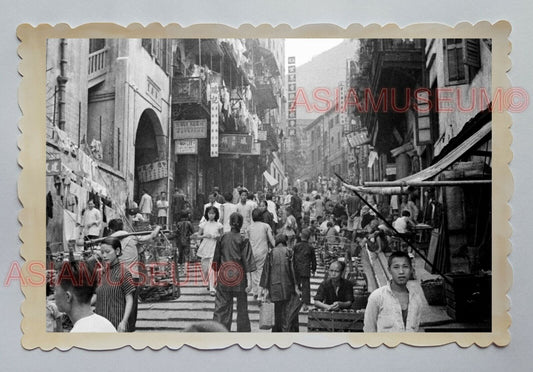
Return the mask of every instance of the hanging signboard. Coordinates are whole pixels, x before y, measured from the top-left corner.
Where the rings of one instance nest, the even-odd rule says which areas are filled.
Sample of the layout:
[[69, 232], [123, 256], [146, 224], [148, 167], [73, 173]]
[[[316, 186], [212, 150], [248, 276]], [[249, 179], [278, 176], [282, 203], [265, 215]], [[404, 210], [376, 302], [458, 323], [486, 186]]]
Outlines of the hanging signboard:
[[180, 139], [206, 138], [207, 138], [207, 119], [199, 119], [197, 120], [177, 120], [173, 121], [173, 139], [177, 140]]
[[211, 97], [211, 114], [210, 149], [210, 157], [218, 157], [219, 153], [219, 111], [218, 113], [219, 107], [219, 96], [218, 89], [212, 90]]
[[257, 142], [255, 143], [253, 143], [252, 148], [251, 155], [261, 155], [261, 143]]
[[290, 72], [288, 76], [288, 80], [287, 83], [289, 96], [288, 105], [288, 118], [293, 120], [289, 120], [289, 125], [288, 136], [295, 136], [296, 132], [295, 128], [297, 115], [296, 114], [295, 102], [294, 102], [296, 95], [296, 83], [297, 79], [296, 70], [295, 58], [296, 57], [292, 56], [288, 58], [288, 68]]
[[167, 177], [168, 173], [167, 160], [162, 160], [154, 163], [147, 164], [137, 167], [137, 176], [140, 183], [148, 182]]
[[252, 136], [245, 134], [220, 134], [219, 143], [219, 154], [237, 154], [252, 155], [252, 145], [253, 143]]
[[56, 158], [54, 159], [47, 159], [46, 162], [46, 175], [49, 176], [57, 175], [61, 173], [61, 160], [60, 158]]
[[367, 133], [363, 131], [364, 132], [356, 132], [348, 133], [346, 136], [347, 139], [349, 144], [351, 148], [365, 144], [369, 142], [369, 139]]
[[265, 130], [258, 130], [258, 141], [267, 141], [267, 131]]
[[198, 152], [198, 140], [196, 139], [186, 139], [184, 140], [176, 140], [175, 143], [175, 153], [176, 155], [197, 154]]
[[397, 168], [395, 163], [388, 163], [386, 166], [386, 176], [395, 176], [397, 172]]

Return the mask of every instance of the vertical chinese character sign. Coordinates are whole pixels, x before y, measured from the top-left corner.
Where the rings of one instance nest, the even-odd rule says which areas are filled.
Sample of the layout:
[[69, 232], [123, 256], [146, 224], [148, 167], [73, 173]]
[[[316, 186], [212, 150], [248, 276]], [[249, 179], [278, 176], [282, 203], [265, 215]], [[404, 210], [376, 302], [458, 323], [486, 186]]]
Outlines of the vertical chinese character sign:
[[218, 157], [219, 153], [219, 111], [219, 97], [218, 86], [213, 85], [211, 89], [211, 119], [210, 152], [210, 157]]
[[340, 116], [340, 125], [345, 125], [347, 120], [346, 116], [345, 103], [346, 91], [344, 82], [340, 82], [338, 88], [339, 96], [337, 101], [338, 103], [337, 111], [341, 112], [340, 113], [339, 118]]
[[288, 104], [288, 132], [289, 136], [296, 136], [296, 108], [295, 104], [296, 94], [296, 70], [295, 57], [288, 57], [288, 93], [289, 97]]

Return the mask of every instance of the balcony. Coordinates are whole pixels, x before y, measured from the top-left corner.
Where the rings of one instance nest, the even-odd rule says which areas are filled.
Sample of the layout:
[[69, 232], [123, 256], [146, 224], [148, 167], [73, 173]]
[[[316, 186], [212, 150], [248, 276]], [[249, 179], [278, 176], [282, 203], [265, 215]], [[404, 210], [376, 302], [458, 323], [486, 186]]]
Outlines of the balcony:
[[371, 53], [371, 58], [374, 62], [371, 68], [371, 75], [376, 76], [379, 72], [380, 69], [391, 68], [398, 69], [420, 69], [425, 62], [424, 48], [425, 48], [424, 39], [415, 39], [411, 40], [401, 39], [380, 39], [375, 41]]
[[107, 48], [104, 48], [89, 54], [88, 61], [88, 76], [89, 88], [94, 86], [99, 83], [105, 80], [105, 75], [107, 74], [108, 70], [107, 54], [108, 50]]
[[205, 84], [200, 77], [185, 77], [183, 78], [176, 78], [173, 80], [172, 89], [173, 93], [172, 102], [174, 104], [198, 104], [203, 105], [207, 107], [206, 85]]

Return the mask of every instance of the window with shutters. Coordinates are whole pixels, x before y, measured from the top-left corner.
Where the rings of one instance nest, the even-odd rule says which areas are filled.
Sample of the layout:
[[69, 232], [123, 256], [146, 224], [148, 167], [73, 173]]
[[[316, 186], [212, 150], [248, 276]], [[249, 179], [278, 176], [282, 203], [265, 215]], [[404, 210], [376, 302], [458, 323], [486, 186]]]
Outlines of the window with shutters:
[[437, 81], [435, 80], [432, 85], [431, 89], [421, 89], [416, 91], [414, 99], [416, 103], [416, 109], [414, 110], [415, 124], [416, 128], [415, 132], [414, 145], [419, 146], [432, 144], [437, 140], [439, 133], [439, 117], [437, 108], [438, 106]]
[[167, 39], [142, 39], [142, 46], [154, 59], [157, 64], [168, 74], [170, 74], [171, 59], [170, 55], [171, 51], [171, 42]]
[[480, 39], [444, 39], [444, 65], [445, 69], [446, 85], [453, 85], [466, 84], [472, 81], [480, 68]]

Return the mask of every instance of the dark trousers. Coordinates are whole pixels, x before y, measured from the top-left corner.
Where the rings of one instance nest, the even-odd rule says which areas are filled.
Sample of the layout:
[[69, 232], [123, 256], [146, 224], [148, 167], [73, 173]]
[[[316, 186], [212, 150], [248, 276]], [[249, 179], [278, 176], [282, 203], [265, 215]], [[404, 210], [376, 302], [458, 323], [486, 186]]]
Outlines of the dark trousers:
[[286, 300], [284, 301], [278, 301], [274, 302], [275, 306], [275, 321], [273, 329], [272, 327], [272, 332], [299, 332], [299, 323], [298, 316], [294, 317], [293, 319], [289, 319], [290, 315], [289, 313], [290, 311], [289, 307], [291, 300]]
[[178, 251], [178, 255], [179, 259], [178, 258], [178, 263], [182, 264], [189, 261], [190, 247], [189, 245], [182, 245], [180, 242], [177, 246]]
[[304, 277], [297, 275], [296, 277], [297, 283], [299, 287], [302, 292], [302, 299], [304, 304], [309, 305], [311, 304], [310, 299], [310, 277]]
[[225, 290], [218, 287], [216, 292], [215, 303], [215, 308], [213, 316], [213, 320], [217, 321], [226, 327], [228, 331], [231, 331], [231, 327], [233, 314], [233, 297], [236, 297], [237, 301], [237, 332], [251, 332], [251, 328], [248, 310], [247, 294], [244, 291], [240, 292], [234, 292]]
[[136, 329], [136, 325], [138, 306], [138, 298], [140, 287], [139, 282], [140, 284], [140, 278], [132, 278], [135, 286], [135, 290], [133, 293], [133, 302], [132, 307], [129, 318], [128, 319], [128, 323], [127, 332], [134, 332]]

